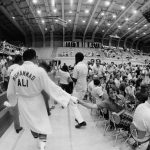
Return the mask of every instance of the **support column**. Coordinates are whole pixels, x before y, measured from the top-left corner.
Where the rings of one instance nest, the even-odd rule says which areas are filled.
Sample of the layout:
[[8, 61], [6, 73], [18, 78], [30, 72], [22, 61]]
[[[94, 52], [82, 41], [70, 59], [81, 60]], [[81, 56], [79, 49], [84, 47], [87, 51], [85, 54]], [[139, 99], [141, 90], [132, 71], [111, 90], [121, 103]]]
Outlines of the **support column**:
[[50, 34], [50, 47], [53, 48], [54, 47], [53, 36], [53, 31], [51, 31]]

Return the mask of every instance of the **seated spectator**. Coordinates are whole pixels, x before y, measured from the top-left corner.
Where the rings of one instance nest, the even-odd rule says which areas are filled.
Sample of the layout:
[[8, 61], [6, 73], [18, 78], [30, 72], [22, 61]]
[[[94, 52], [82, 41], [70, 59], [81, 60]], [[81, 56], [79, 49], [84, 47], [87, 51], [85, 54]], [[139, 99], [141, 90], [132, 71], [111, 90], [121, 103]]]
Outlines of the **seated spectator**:
[[134, 80], [130, 80], [129, 83], [129, 85], [125, 88], [126, 98], [128, 100], [131, 102], [134, 102], [135, 100], [135, 89], [134, 84], [135, 84]]
[[99, 79], [95, 79], [94, 82], [94, 86], [92, 91], [91, 94], [96, 100], [96, 104], [100, 102], [101, 100], [102, 102], [103, 91], [101, 86], [100, 81]]
[[83, 102], [84, 101], [79, 100], [79, 104], [80, 104], [88, 108], [93, 109], [100, 109], [105, 108], [109, 111], [118, 113], [119, 112], [124, 109], [123, 107], [117, 104], [116, 104], [115, 100], [116, 102], [117, 94], [117, 88], [114, 86], [113, 86], [107, 91], [109, 91], [108, 94], [108, 99], [104, 99], [106, 100], [100, 102], [96, 104], [92, 104]]
[[148, 88], [146, 84], [142, 84], [141, 87], [140, 92], [139, 90], [136, 94], [137, 101], [137, 104], [145, 103], [145, 102], [148, 98], [147, 88]]
[[[146, 103], [143, 103], [137, 106], [136, 110], [135, 110], [133, 118], [133, 122], [137, 129], [141, 130], [139, 131], [144, 131], [146, 132], [146, 136], [144, 137], [150, 137], [150, 88], [149, 86], [148, 93], [148, 99], [144, 102]], [[150, 150], [150, 141], [149, 144], [147, 148], [147, 150]]]

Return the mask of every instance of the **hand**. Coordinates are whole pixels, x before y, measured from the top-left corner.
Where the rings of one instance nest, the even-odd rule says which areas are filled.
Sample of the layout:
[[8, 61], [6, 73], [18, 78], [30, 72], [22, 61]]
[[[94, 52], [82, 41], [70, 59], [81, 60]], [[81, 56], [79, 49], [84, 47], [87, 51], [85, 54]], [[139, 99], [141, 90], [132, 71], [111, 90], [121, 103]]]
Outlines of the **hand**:
[[79, 103], [78, 102], [78, 99], [76, 97], [72, 96], [71, 99], [71, 101], [75, 104]]
[[7, 107], [11, 107], [10, 103], [6, 101], [5, 101], [3, 105]]

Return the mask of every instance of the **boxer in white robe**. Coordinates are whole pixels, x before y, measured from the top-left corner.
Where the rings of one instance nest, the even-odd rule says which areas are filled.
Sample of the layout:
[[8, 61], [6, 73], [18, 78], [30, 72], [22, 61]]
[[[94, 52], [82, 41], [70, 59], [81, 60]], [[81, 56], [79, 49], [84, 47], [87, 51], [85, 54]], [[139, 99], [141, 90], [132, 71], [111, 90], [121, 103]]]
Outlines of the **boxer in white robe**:
[[[19, 116], [18, 105], [17, 103], [14, 107], [10, 107], [9, 110], [12, 116], [14, 123], [14, 127], [16, 131], [16, 133], [18, 133], [23, 129], [20, 125]], [[11, 72], [21, 65], [23, 63], [22, 58], [22, 56], [20, 55], [16, 55], [14, 59], [14, 63], [8, 68], [8, 73], [10, 78], [10, 76]]]
[[[40, 135], [46, 135], [51, 133], [51, 129], [49, 117], [48, 117], [44, 100], [42, 95], [41, 92], [43, 90], [59, 103], [65, 107], [67, 107], [70, 101], [77, 103], [77, 98], [74, 97], [64, 91], [51, 80], [44, 69], [34, 64], [36, 61], [36, 54], [35, 50], [31, 49], [29, 49], [24, 52], [23, 57], [24, 62], [23, 65], [14, 70], [11, 74], [7, 92], [7, 96], [9, 101], [12, 106], [16, 106], [17, 100], [13, 98], [17, 96], [18, 100], [18, 105], [20, 113], [21, 116], [31, 131]], [[40, 150], [44, 150], [45, 146], [45, 141], [40, 140]]]
[[[84, 97], [87, 91], [87, 81], [88, 69], [87, 65], [83, 62], [84, 56], [81, 52], [77, 52], [79, 53], [76, 53], [75, 58], [76, 64], [74, 68], [73, 75], [73, 80], [75, 84], [73, 91], [73, 94], [71, 94], [81, 100], [83, 100]], [[76, 120], [79, 123], [74, 127], [79, 128], [83, 126], [86, 126], [86, 123], [83, 118], [77, 106], [77, 104], [73, 104], [72, 106], [73, 110]]]

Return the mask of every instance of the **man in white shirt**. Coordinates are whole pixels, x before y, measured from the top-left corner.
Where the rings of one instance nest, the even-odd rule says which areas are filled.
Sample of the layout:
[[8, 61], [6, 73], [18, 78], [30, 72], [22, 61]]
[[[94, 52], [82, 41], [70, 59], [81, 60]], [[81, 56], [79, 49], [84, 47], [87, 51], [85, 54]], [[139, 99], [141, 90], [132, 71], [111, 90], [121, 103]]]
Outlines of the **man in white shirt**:
[[[77, 52], [79, 53], [76, 53], [75, 58], [75, 62], [76, 60], [75, 64], [76, 64], [74, 68], [73, 74], [73, 78], [72, 78], [75, 84], [73, 91], [73, 94], [71, 94], [81, 100], [83, 100], [84, 97], [87, 91], [87, 81], [88, 69], [87, 65], [83, 62], [84, 56], [81, 52]], [[73, 111], [76, 119], [76, 121], [79, 123], [74, 127], [79, 128], [83, 126], [86, 126], [86, 122], [84, 121], [78, 108], [76, 104], [73, 104], [72, 109], [73, 107]]]
[[98, 75], [98, 77], [103, 77], [104, 70], [103, 69], [103, 65], [102, 67], [100, 59], [98, 59], [97, 58], [96, 63], [93, 67], [93, 70], [94, 74]]
[[65, 107], [67, 107], [70, 102], [75, 103], [77, 102], [77, 98], [74, 97], [64, 91], [51, 80], [46, 72], [43, 68], [39, 67], [34, 64], [37, 62], [36, 57], [36, 51], [32, 49], [27, 49], [23, 54], [23, 58], [24, 62], [23, 65], [14, 70], [11, 74], [8, 87], [7, 94], [8, 99], [11, 105], [15, 106], [18, 98], [18, 104], [19, 110], [21, 117], [27, 126], [31, 131], [33, 135], [34, 138], [39, 139], [39, 142], [40, 150], [45, 150], [45, 149], [47, 134], [51, 134], [51, 127], [45, 104], [42, 93], [40, 92], [43, 90], [50, 96]]
[[[145, 131], [146, 133], [147, 138], [149, 135], [150, 137], [150, 85], [148, 88], [148, 100], [146, 102], [139, 105], [137, 107], [134, 113], [133, 120], [134, 125], [141, 131]], [[148, 150], [150, 149], [150, 142], [149, 145], [147, 149]]]

